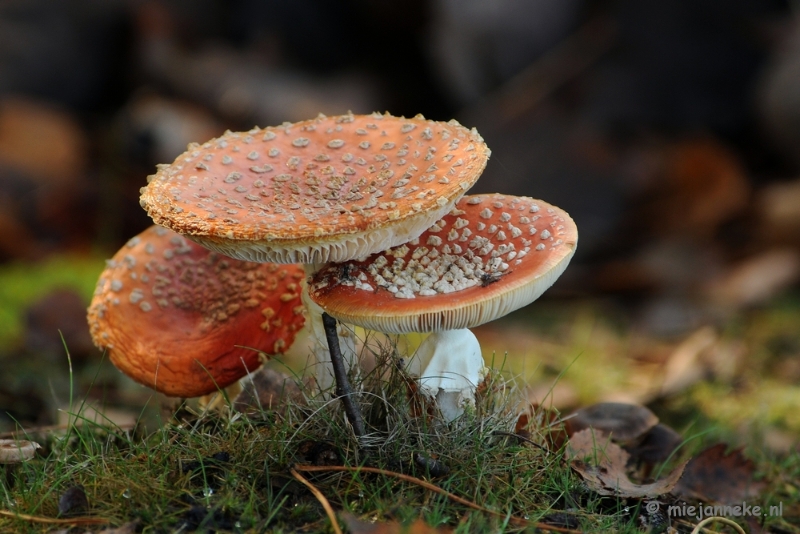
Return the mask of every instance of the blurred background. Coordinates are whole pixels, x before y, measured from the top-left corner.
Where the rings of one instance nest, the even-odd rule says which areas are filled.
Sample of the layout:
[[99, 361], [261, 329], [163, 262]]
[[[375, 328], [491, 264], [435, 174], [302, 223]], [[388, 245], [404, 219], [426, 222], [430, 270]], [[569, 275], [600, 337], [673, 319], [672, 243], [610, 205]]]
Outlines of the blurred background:
[[531, 400], [566, 410], [597, 400], [627, 400], [651, 405], [683, 431], [693, 424], [714, 424], [735, 441], [757, 442], [780, 452], [796, 446], [800, 437], [800, 23], [796, 2], [773, 0], [147, 0], [5, 0], [0, 3], [0, 433], [22, 426], [58, 424], [72, 397], [104, 411], [111, 420], [131, 425], [152, 393], [125, 381], [91, 344], [84, 311], [104, 262], [128, 239], [152, 224], [138, 204], [139, 189], [158, 164], [171, 162], [191, 141], [205, 141], [224, 132], [353, 111], [452, 119], [479, 130], [493, 151], [488, 168], [472, 192], [500, 192], [538, 197], [568, 210], [580, 228], [580, 247], [568, 271], [542, 300], [506, 319], [477, 329], [486, 357], [529, 383]]

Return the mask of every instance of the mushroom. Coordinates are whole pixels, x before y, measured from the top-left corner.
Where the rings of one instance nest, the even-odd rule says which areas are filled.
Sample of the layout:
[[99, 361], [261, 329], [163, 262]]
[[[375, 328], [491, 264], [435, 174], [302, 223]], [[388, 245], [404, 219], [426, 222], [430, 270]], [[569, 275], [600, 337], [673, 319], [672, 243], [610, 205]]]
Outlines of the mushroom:
[[111, 259], [100, 277], [87, 315], [93, 341], [100, 349], [107, 349], [111, 361], [121, 370], [139, 383], [171, 396], [194, 397], [207, 394], [229, 385], [261, 365], [259, 352], [269, 355], [281, 353], [292, 344], [296, 333], [305, 324], [299, 289], [305, 274], [300, 266], [245, 262], [212, 252], [165, 228], [153, 226], [132, 239]]
[[[226, 132], [223, 136], [200, 145], [194, 144], [171, 165], [162, 165], [142, 190], [141, 205], [155, 221], [211, 249], [247, 261], [306, 264], [307, 274], [312, 274], [321, 263], [358, 259], [414, 239], [449, 210], [481, 175], [490, 153], [480, 136], [453, 121], [446, 123], [427, 120], [420, 115], [410, 119], [378, 114], [348, 115], [319, 118], [240, 133]], [[321, 310], [306, 300], [316, 359], [318, 384], [324, 391], [332, 382], [332, 365], [338, 365], [328, 351]], [[354, 344], [350, 338], [345, 356], [352, 356]]]
[[362, 260], [323, 266], [309, 281], [310, 298], [329, 314], [341, 321], [386, 333], [435, 332], [418, 350], [416, 368], [420, 369], [421, 385], [432, 395], [451, 394], [448, 404], [457, 407], [442, 414], [448, 419], [456, 418], [464, 402], [469, 402], [483, 372], [483, 363], [477, 341], [468, 329], [501, 317], [537, 299], [564, 271], [575, 250], [578, 230], [571, 218], [561, 209], [531, 198], [492, 194], [463, 197], [453, 210], [415, 239]]
[[626, 447], [631, 454], [631, 457], [640, 460], [644, 463], [648, 470], [654, 465], [667, 460], [680, 445], [684, 442], [684, 438], [677, 432], [669, 426], [662, 423], [658, 423], [632, 444]]
[[8, 488], [13, 487], [13, 475], [20, 464], [34, 458], [37, 449], [42, 448], [37, 442], [22, 440], [0, 439], [0, 464], [4, 473], [4, 479]]
[[609, 435], [615, 441], [621, 444], [628, 445], [636, 443], [660, 422], [658, 418], [651, 410], [642, 405], [616, 402], [601, 402], [578, 410], [566, 418], [566, 429], [569, 436], [587, 428], [599, 430]]
[[472, 403], [477, 386], [482, 382], [485, 374], [484, 363], [479, 342], [474, 334], [468, 329], [436, 331], [426, 338], [420, 345], [407, 366], [409, 373], [419, 377], [421, 391], [431, 397], [435, 397], [437, 405], [445, 420], [453, 421], [463, 413], [463, 405]]

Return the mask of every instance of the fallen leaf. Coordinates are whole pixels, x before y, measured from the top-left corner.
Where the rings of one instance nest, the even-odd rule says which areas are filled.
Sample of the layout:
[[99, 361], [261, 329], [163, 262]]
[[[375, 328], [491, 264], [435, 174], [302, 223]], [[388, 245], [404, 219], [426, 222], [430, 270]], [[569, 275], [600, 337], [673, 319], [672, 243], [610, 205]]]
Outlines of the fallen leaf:
[[660, 390], [662, 396], [672, 395], [685, 389], [702, 378], [706, 370], [702, 360], [703, 353], [709, 350], [718, 342], [719, 336], [712, 327], [706, 326], [696, 331], [678, 345], [665, 363], [663, 373], [663, 379]]
[[800, 180], [795, 180], [791, 182], [770, 184], [761, 189], [756, 200], [759, 213], [759, 237], [765, 242], [788, 244], [796, 244], [800, 235]]
[[707, 289], [707, 293], [714, 301], [723, 306], [731, 308], [738, 308], [762, 304], [788, 288], [800, 278], [800, 253], [793, 248], [786, 247], [771, 249], [744, 260], [731, 267], [728, 272], [714, 279]]
[[[77, 119], [65, 111], [61, 111], [29, 99], [12, 98], [4, 98], [0, 106], [0, 161], [12, 168], [17, 169], [34, 178], [37, 182], [48, 185], [50, 189], [57, 188], [62, 191], [80, 181], [87, 165], [89, 142]], [[52, 147], [52, 150], [41, 151], [42, 146]]]
[[625, 498], [653, 498], [670, 492], [681, 476], [686, 464], [682, 464], [666, 477], [650, 484], [636, 484], [628, 478], [625, 470], [630, 456], [620, 447], [610, 441], [610, 437], [599, 431], [591, 429], [587, 429], [574, 433], [567, 446], [566, 456], [570, 461], [570, 467], [583, 478], [589, 488], [601, 495], [614, 496]]
[[754, 480], [755, 464], [741, 453], [741, 449], [736, 449], [725, 455], [728, 446], [723, 443], [708, 448], [689, 461], [683, 474], [675, 487], [675, 493], [685, 498], [695, 499], [705, 503], [736, 504], [758, 496], [766, 486], [765, 482]]

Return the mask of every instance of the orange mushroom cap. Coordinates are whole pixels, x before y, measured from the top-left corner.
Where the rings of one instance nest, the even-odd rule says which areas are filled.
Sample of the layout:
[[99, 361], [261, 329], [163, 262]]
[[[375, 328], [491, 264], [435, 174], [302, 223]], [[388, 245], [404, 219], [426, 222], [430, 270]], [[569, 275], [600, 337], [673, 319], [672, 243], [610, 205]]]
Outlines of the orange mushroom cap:
[[531, 198], [492, 194], [463, 197], [457, 204], [456, 208], [414, 240], [359, 261], [324, 265], [309, 281], [309, 296], [330, 315], [344, 322], [387, 333], [426, 332], [470, 328], [503, 316], [535, 300], [561, 275], [574, 253], [577, 243], [577, 229], [571, 218], [561, 209]]
[[171, 396], [193, 397], [207, 394], [227, 386], [261, 365], [258, 351], [271, 355], [283, 352], [293, 343], [295, 335], [304, 322], [299, 286], [305, 274], [300, 266], [252, 263], [231, 259], [208, 250], [165, 228], [153, 226], [132, 239], [111, 259], [100, 277], [88, 314], [91, 335], [97, 346], [108, 351], [111, 361], [126, 374], [142, 384]]
[[200, 145], [194, 144], [171, 165], [162, 165], [143, 190], [140, 202], [154, 221], [190, 238], [208, 248], [247, 261], [311, 264], [360, 258], [413, 239], [452, 208], [456, 201], [473, 185], [485, 168], [490, 152], [478, 133], [456, 123], [429, 121], [420, 116], [409, 119], [378, 114], [326, 117], [241, 133], [226, 132], [223, 136]]

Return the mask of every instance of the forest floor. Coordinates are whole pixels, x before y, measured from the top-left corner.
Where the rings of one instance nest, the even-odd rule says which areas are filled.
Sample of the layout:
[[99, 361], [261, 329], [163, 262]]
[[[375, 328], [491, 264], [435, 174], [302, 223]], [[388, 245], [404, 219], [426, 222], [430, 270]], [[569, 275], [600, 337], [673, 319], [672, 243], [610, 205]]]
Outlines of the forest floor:
[[[691, 532], [705, 515], [723, 515], [748, 532], [800, 533], [800, 297], [791, 294], [670, 338], [651, 336], [638, 329], [626, 309], [611, 300], [546, 300], [501, 321], [475, 329], [491, 371], [474, 407], [453, 423], [445, 423], [397, 365], [398, 358], [407, 358], [421, 339], [414, 337], [383, 339], [370, 336], [361, 353], [367, 370], [357, 380], [370, 438], [360, 445], [347, 425], [337, 402], [323, 403], [300, 396], [281, 399], [276, 410], [256, 405], [242, 411], [233, 409], [233, 398], [175, 403], [129, 382], [98, 354], [81, 346], [81, 337], [63, 330], [66, 347], [46, 343], [46, 323], [35, 303], [57, 298], [46, 307], [67, 310], [69, 297], [52, 297], [54, 289], [68, 287], [85, 300], [100, 269], [94, 260], [62, 261], [36, 268], [0, 271], [0, 316], [7, 318], [1, 330], [0, 439], [33, 440], [42, 445], [33, 461], [0, 472], [0, 532], [334, 532], [340, 528], [359, 533], [525, 531], [580, 532]], [[650, 410], [645, 426], [625, 435], [636, 422], [618, 405], [601, 405], [604, 419], [585, 431], [573, 413], [591, 413], [602, 402]], [[268, 364], [269, 372], [297, 372], [304, 363], [301, 353]], [[717, 524], [717, 531], [733, 531], [734, 526]]]

